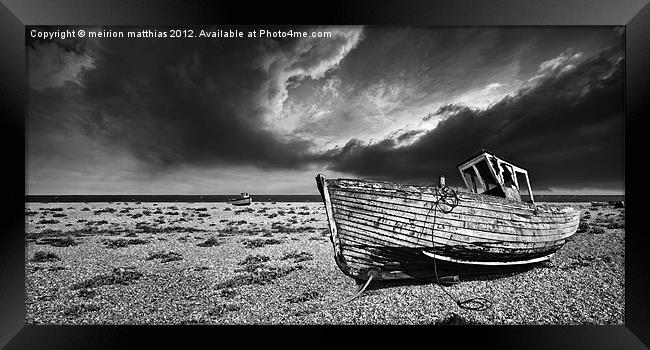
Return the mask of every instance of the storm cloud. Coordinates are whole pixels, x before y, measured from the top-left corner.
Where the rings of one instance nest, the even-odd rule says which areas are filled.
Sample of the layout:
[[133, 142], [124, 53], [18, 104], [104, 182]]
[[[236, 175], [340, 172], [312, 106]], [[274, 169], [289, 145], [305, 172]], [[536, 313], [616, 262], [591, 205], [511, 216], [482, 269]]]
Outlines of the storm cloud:
[[[271, 28], [329, 32], [330, 38], [219, 38], [188, 40], [118, 38], [27, 40], [27, 131], [26, 154], [28, 193], [178, 193], [238, 190], [291, 193], [312, 193], [314, 174], [321, 172], [329, 176], [365, 177], [414, 182], [431, 182], [443, 173], [452, 185], [461, 185], [455, 165], [484, 147], [530, 170], [535, 190], [623, 190], [623, 32], [612, 27], [512, 28], [360, 27], [356, 26]], [[138, 31], [142, 28], [122, 27], [113, 29]], [[244, 32], [257, 28], [237, 27]]]
[[448, 114], [434, 129], [420, 136], [416, 142], [406, 146], [398, 146], [399, 139], [411, 135], [412, 131], [394, 138], [388, 138], [374, 144], [366, 144], [353, 139], [341, 149], [328, 152], [325, 156], [335, 170], [369, 177], [409, 180], [419, 182], [432, 182], [440, 174], [453, 175], [452, 182], [460, 186], [456, 168], [459, 163], [483, 148], [487, 149], [531, 171], [532, 180], [538, 189], [584, 186], [617, 187], [623, 177], [624, 90], [622, 50], [611, 48], [580, 62], [569, 62], [564, 54], [552, 61], [545, 61], [540, 65], [539, 74], [532, 79], [530, 85], [484, 110], [448, 104], [423, 118]]
[[[37, 149], [56, 130], [70, 126], [107, 147], [120, 148], [132, 153], [150, 167], [162, 168], [190, 164], [254, 164], [259, 167], [294, 168], [303, 165], [311, 141], [276, 133], [274, 123], [282, 119], [280, 108], [286, 96], [286, 85], [290, 79], [320, 76], [335, 66], [360, 41], [360, 28], [330, 30], [334, 36], [329, 40], [297, 39], [279, 41], [247, 40], [210, 40], [199, 42], [166, 40], [104, 39], [100, 43], [84, 42], [79, 54], [55, 43], [34, 42], [28, 50], [30, 93], [30, 122], [34, 125], [32, 139]], [[49, 135], [38, 134], [39, 130], [48, 129]]]

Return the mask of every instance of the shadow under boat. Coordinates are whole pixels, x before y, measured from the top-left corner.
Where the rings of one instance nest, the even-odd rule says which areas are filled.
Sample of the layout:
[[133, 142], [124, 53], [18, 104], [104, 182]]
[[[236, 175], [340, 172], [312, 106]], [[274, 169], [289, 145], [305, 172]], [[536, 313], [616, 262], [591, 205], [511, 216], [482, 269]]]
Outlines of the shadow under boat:
[[[335, 258], [337, 264], [345, 274], [355, 279], [356, 283], [361, 285], [368, 281], [357, 276], [379, 276], [366, 289], [372, 290], [400, 286], [432, 284], [451, 285], [463, 282], [492, 280], [509, 277], [538, 268], [548, 265], [548, 261], [517, 265], [498, 265], [494, 266], [471, 264], [462, 264], [435, 259], [424, 254], [421, 248], [393, 247], [375, 247], [371, 248], [374, 256], [390, 256], [393, 261], [367, 269], [367, 271], [350, 271], [349, 267], [346, 262]], [[395, 259], [395, 257], [403, 257], [403, 259]]]

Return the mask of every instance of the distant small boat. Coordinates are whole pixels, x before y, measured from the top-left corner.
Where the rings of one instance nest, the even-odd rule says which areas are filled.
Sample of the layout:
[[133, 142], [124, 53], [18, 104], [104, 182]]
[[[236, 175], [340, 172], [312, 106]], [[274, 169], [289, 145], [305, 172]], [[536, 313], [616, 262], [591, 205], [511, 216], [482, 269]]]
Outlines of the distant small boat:
[[241, 193], [239, 198], [230, 199], [228, 202], [229, 203], [236, 206], [241, 206], [250, 205], [252, 201], [252, 197], [247, 193]]
[[[446, 186], [442, 176], [439, 186], [418, 186], [379, 181], [352, 179], [328, 179], [319, 174], [315, 179], [325, 205], [336, 263], [345, 274], [356, 279], [392, 279], [425, 278], [441, 275], [475, 274], [501, 267], [528, 265], [549, 259], [577, 230], [580, 219], [580, 211], [574, 207], [558, 205], [535, 205], [527, 171], [504, 160], [487, 151], [483, 150], [458, 166], [462, 178], [469, 192], [458, 192]], [[519, 189], [525, 182], [531, 202], [522, 202]]]

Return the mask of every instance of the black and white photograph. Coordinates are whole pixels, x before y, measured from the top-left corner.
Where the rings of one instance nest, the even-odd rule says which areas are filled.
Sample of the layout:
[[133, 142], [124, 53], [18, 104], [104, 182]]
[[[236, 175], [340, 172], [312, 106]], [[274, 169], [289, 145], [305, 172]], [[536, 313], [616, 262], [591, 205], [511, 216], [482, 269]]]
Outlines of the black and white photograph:
[[25, 26], [25, 323], [29, 325], [625, 325], [625, 209], [625, 26], [357, 26], [347, 25], [71, 26]]

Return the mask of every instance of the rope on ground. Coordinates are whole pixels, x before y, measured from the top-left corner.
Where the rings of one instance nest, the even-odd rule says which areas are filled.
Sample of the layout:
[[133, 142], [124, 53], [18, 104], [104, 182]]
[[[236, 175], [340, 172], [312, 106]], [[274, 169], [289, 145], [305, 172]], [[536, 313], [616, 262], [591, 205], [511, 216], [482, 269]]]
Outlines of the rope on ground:
[[[422, 233], [424, 233], [428, 219], [432, 209], [434, 212], [434, 218], [431, 235], [432, 249], [435, 245], [434, 236], [433, 234], [435, 230], [437, 218], [437, 211], [439, 210], [444, 213], [450, 213], [458, 204], [458, 197], [455, 190], [447, 186], [443, 186], [442, 188], [435, 188], [437, 199], [429, 209], [426, 215]], [[484, 311], [492, 306], [492, 301], [482, 297], [475, 297], [464, 300], [460, 300], [455, 297], [441, 285], [437, 270], [435, 251], [432, 250], [434, 263], [434, 271], [437, 283], [438, 286], [456, 303], [459, 308], [475, 311]], [[442, 204], [446, 206], [446, 208], [440, 205]]]
[[336, 308], [342, 305], [350, 302], [360, 296], [366, 289], [374, 277], [374, 275], [370, 274], [368, 279], [364, 285], [360, 288], [356, 294], [341, 301], [335, 303], [328, 306], [320, 307], [316, 307], [305, 311], [303, 312], [309, 313], [313, 313], [319, 311]]
[[342, 305], [352, 301], [353, 300], [360, 296], [365, 290], [373, 279], [374, 275], [370, 275], [370, 276], [364, 286], [354, 295], [342, 301], [336, 303], [326, 308], [335, 308]]

